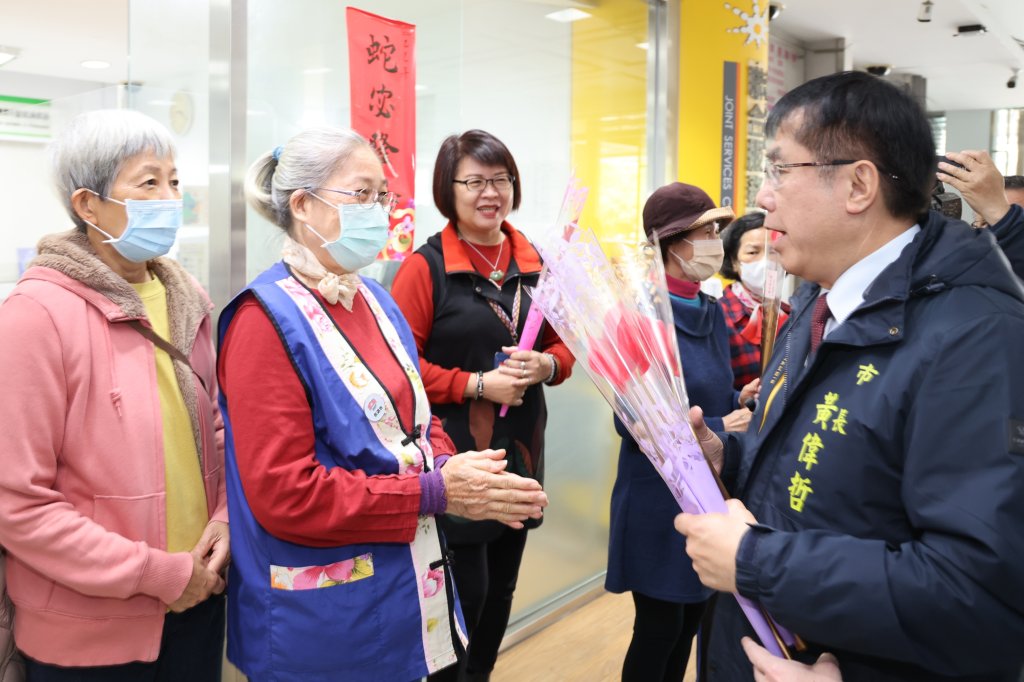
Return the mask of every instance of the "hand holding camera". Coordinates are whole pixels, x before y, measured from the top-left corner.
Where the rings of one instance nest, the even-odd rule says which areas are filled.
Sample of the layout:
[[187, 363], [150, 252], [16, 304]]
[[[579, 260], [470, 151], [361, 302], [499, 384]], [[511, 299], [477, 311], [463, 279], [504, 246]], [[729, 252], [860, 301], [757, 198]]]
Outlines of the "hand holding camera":
[[1003, 177], [986, 151], [978, 150], [966, 150], [961, 152], [950, 152], [944, 157], [939, 158], [937, 178], [957, 189], [976, 214], [975, 226], [980, 227], [997, 223], [1010, 211], [1010, 205], [1005, 195]]

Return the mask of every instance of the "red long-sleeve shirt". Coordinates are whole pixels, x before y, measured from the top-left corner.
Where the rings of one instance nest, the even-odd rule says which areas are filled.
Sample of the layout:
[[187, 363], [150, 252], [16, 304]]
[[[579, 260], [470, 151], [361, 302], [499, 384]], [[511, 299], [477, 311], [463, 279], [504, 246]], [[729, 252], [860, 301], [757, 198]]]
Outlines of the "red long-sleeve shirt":
[[[410, 542], [414, 538], [420, 506], [421, 485], [417, 474], [367, 476], [363, 471], [335, 467], [328, 470], [315, 459], [312, 413], [302, 384], [269, 317], [253, 297], [241, 302], [222, 343], [218, 376], [228, 404], [237, 465], [247, 501], [257, 521], [273, 535], [284, 540], [315, 547], [374, 542]], [[360, 293], [349, 313], [339, 304], [324, 307], [395, 399], [401, 423], [408, 428], [413, 424], [413, 401], [411, 388], [400, 365], [386, 349], [386, 343], [368, 306]], [[455, 448], [435, 416], [431, 419], [430, 438], [435, 456], [454, 454]]]

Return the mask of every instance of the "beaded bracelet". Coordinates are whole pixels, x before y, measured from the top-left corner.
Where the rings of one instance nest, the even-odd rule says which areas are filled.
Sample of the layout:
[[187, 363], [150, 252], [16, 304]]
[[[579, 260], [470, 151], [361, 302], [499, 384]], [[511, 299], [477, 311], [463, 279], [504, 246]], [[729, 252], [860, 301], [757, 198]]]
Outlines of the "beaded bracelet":
[[483, 371], [477, 371], [476, 399], [478, 400], [483, 397], [484, 388]]
[[555, 378], [557, 374], [557, 363], [556, 359], [554, 355], [550, 353], [543, 353], [549, 359], [552, 368], [549, 377], [545, 380], [544, 384], [550, 384]]

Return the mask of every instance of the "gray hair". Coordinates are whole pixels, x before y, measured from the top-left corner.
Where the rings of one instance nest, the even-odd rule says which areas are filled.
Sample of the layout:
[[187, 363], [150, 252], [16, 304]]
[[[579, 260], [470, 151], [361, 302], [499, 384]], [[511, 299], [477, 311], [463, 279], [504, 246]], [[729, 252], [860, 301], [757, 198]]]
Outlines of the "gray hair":
[[51, 160], [54, 185], [66, 210], [78, 229], [84, 231], [85, 224], [72, 207], [71, 196], [77, 189], [86, 188], [106, 197], [125, 162], [141, 153], [152, 152], [160, 157], [175, 156], [174, 141], [167, 129], [155, 120], [136, 111], [111, 109], [86, 112], [73, 118], [51, 147]]
[[288, 233], [292, 225], [290, 198], [295, 191], [323, 185], [328, 179], [357, 149], [364, 148], [372, 152], [371, 148], [364, 138], [351, 130], [329, 127], [316, 127], [296, 134], [286, 144], [260, 156], [250, 167], [245, 180], [245, 194], [250, 205], [269, 221]]

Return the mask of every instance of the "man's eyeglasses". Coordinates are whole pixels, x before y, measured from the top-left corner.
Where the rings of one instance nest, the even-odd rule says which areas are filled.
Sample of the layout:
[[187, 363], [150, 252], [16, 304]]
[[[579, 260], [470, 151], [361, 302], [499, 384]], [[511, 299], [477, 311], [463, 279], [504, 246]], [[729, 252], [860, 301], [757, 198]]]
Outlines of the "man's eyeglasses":
[[394, 192], [374, 192], [366, 189], [356, 190], [351, 190], [328, 188], [324, 187], [316, 188], [308, 187], [306, 191], [312, 191], [316, 189], [324, 191], [342, 194], [348, 196], [357, 197], [356, 205], [363, 206], [370, 209], [375, 203], [384, 208], [385, 212], [390, 214], [397, 202], [397, 199]]
[[805, 162], [780, 164], [768, 162], [765, 166], [764, 171], [766, 177], [773, 187], [779, 187], [783, 174], [784, 170], [795, 168], [810, 167], [825, 167], [855, 164], [857, 160], [843, 159], [825, 162]]
[[461, 184], [465, 186], [467, 190], [473, 193], [479, 193], [483, 191], [488, 183], [492, 185], [496, 191], [503, 193], [508, 192], [513, 186], [515, 178], [508, 175], [500, 175], [493, 178], [487, 179], [476, 177], [465, 180], [453, 180], [454, 183]]

